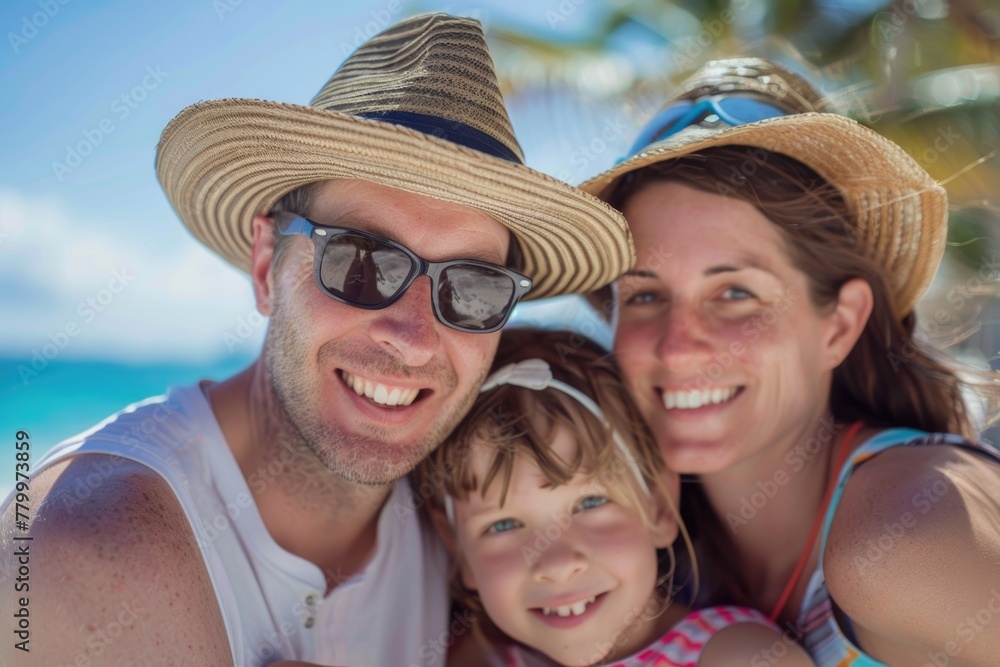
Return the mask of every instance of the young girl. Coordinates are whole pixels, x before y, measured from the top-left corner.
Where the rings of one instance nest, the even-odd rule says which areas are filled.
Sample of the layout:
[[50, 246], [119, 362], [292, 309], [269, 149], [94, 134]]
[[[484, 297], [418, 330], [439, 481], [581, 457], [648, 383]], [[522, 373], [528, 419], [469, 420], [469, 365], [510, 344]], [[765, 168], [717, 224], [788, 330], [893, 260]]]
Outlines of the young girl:
[[679, 533], [688, 541], [675, 509], [679, 477], [666, 471], [654, 440], [644, 426], [613, 365], [598, 348], [566, 333], [513, 330], [505, 332], [494, 367], [471, 411], [452, 436], [418, 468], [416, 488], [429, 499], [430, 515], [456, 557], [452, 594], [480, 618], [479, 632], [493, 647], [506, 647], [506, 665], [681, 665], [813, 665], [803, 650], [789, 641], [757, 611], [739, 607], [716, 607], [693, 612], [671, 599], [675, 561], [672, 546]]

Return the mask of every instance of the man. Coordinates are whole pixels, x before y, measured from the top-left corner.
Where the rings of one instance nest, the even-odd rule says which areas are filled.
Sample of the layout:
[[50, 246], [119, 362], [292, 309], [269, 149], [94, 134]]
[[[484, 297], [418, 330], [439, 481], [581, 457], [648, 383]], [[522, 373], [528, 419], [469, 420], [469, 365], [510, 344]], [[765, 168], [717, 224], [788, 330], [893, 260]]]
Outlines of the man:
[[[3, 642], [3, 664], [65, 665], [124, 664], [264, 665], [285, 658], [351, 666], [443, 664], [449, 628], [459, 633], [467, 624], [448, 618], [445, 555], [419, 521], [406, 473], [445, 437], [467, 410], [490, 364], [501, 328], [516, 300], [593, 289], [631, 266], [632, 247], [624, 221], [616, 212], [577, 190], [524, 167], [478, 23], [439, 14], [413, 17], [374, 37], [343, 64], [308, 107], [251, 100], [214, 100], [186, 108], [166, 128], [157, 149], [157, 176], [180, 218], [198, 239], [250, 275], [259, 311], [271, 319], [263, 351], [252, 367], [221, 383], [204, 382], [131, 407], [47, 455], [30, 485], [34, 516], [29, 529], [17, 525], [11, 499], [4, 511], [3, 558], [13, 558], [30, 535], [30, 654]], [[7, 591], [2, 616], [12, 623], [20, 603]]]

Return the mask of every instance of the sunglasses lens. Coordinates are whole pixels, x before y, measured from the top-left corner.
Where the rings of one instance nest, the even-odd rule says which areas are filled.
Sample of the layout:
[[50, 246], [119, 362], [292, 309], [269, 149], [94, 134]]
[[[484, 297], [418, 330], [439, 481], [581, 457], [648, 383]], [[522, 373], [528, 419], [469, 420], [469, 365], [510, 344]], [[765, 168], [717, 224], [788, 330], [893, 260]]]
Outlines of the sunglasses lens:
[[449, 266], [442, 271], [438, 291], [438, 302], [441, 315], [447, 322], [459, 328], [471, 331], [479, 331], [493, 329], [501, 325], [509, 312], [515, 292], [515, 286], [511, 277], [488, 267], [471, 264], [457, 264]]
[[341, 234], [334, 237], [327, 243], [321, 266], [321, 279], [324, 286], [345, 301], [364, 306], [378, 306], [392, 298], [405, 284], [414, 267], [410, 258], [401, 250], [375, 240], [351, 234]]
[[731, 127], [785, 115], [785, 111], [778, 107], [747, 96], [733, 95], [734, 96], [706, 99], [696, 104], [689, 101], [681, 101], [662, 110], [650, 120], [629, 151], [629, 155], [634, 155], [650, 144], [667, 138], [693, 124], [701, 121], [709, 114], [715, 113]]
[[634, 142], [629, 151], [629, 155], [637, 153], [647, 146], [668, 136], [671, 128], [690, 111], [693, 104], [685, 100], [660, 111], [648, 122]]
[[[326, 243], [320, 266], [320, 277], [323, 287], [334, 297], [357, 306], [377, 309], [385, 306], [405, 289], [420, 265], [406, 252], [388, 241], [346, 231], [332, 236]], [[513, 304], [517, 290], [513, 278], [499, 269], [468, 262], [445, 263], [437, 278], [437, 311], [442, 322], [461, 330], [472, 332], [494, 331], [503, 324]]]
[[735, 96], [720, 99], [716, 103], [723, 111], [741, 124], [745, 124], [776, 117], [786, 115], [782, 109], [752, 98]]

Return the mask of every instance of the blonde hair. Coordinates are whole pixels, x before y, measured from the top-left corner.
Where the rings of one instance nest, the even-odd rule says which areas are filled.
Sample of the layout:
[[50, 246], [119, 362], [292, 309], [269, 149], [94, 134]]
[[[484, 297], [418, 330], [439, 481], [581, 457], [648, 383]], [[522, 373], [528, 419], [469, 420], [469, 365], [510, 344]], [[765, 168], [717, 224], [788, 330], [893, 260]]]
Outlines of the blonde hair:
[[[556, 389], [535, 390], [513, 385], [502, 385], [480, 394], [468, 414], [444, 444], [431, 453], [415, 470], [415, 486], [426, 499], [426, 511], [444, 513], [445, 497], [464, 500], [473, 492], [485, 493], [495, 483], [500, 485], [500, 506], [505, 502], [515, 464], [519, 457], [534, 462], [553, 486], [566, 484], [581, 472], [602, 484], [620, 502], [637, 510], [648, 527], [654, 525], [638, 484], [631, 481], [638, 473], [651, 491], [663, 498], [677, 522], [691, 561], [691, 577], [696, 580], [696, 567], [691, 542], [679, 512], [664, 483], [665, 466], [655, 440], [628, 393], [614, 360], [595, 344], [574, 333], [512, 328], [504, 332], [492, 370], [526, 359], [542, 359], [549, 364], [554, 378], [582, 392], [598, 405], [605, 418], [604, 424], [579, 401]], [[463, 586], [457, 565], [452, 570], [451, 587], [453, 598], [473, 611], [483, 611], [477, 592]], [[550, 444], [561, 427], [574, 434], [577, 445], [574, 459], [566, 461], [551, 451]], [[469, 454], [473, 443], [492, 448], [492, 457], [483, 479], [476, 479]], [[675, 566], [672, 547], [661, 560], [660, 587], [670, 597]], [[511, 641], [489, 623], [480, 630], [486, 639], [498, 643]], [[613, 433], [617, 433], [622, 446], [615, 446]]]

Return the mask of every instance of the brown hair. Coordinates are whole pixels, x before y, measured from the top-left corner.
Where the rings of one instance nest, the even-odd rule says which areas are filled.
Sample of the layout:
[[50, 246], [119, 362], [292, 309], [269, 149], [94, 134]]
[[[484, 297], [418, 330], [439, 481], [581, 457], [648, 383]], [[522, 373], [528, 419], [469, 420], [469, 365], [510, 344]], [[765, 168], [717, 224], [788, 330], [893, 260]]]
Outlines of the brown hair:
[[[750, 202], [777, 226], [793, 264], [808, 277], [812, 305], [821, 309], [832, 305], [844, 283], [859, 277], [870, 284], [874, 299], [872, 313], [859, 339], [847, 358], [833, 372], [829, 406], [835, 420], [845, 422], [861, 420], [873, 427], [910, 427], [932, 432], [951, 431], [974, 440], [979, 434], [963, 398], [963, 384], [978, 386], [984, 399], [999, 395], [996, 380], [987, 374], [964, 370], [962, 379], [941, 352], [915, 341], [916, 313], [910, 312], [901, 321], [893, 316], [892, 295], [886, 274], [866, 254], [854, 235], [855, 213], [836, 188], [810, 168], [782, 154], [744, 146], [717, 147], [652, 165], [628, 175], [608, 201], [619, 210], [631, 194], [648, 182], [671, 180], [702, 190]], [[682, 485], [682, 512], [696, 537], [697, 553], [707, 565], [708, 579], [721, 584], [731, 602], [749, 604], [748, 588], [742, 579], [729, 534], [713, 511], [699, 484]]]
[[[554, 377], [587, 395], [598, 405], [607, 421], [603, 423], [576, 399], [554, 388], [540, 391], [505, 384], [480, 394], [470, 411], [446, 442], [431, 453], [414, 471], [414, 488], [425, 501], [424, 510], [444, 515], [444, 496], [463, 501], [472, 492], [484, 493], [493, 484], [500, 484], [500, 501], [503, 505], [518, 456], [534, 462], [555, 487], [568, 482], [579, 472], [599, 481], [621, 502], [636, 508], [647, 524], [653, 523], [644, 509], [624, 455], [612, 441], [616, 431], [651, 492], [661, 494], [677, 518], [680, 532], [692, 553], [692, 547], [680, 515], [664, 487], [664, 464], [655, 440], [630, 397], [612, 358], [595, 344], [574, 333], [512, 328], [504, 332], [492, 370], [526, 359], [542, 359], [548, 363]], [[568, 462], [553, 453], [549, 445], [560, 427], [576, 435], [577, 456]], [[452, 597], [472, 611], [483, 612], [477, 593], [463, 586], [456, 565], [451, 574]], [[483, 479], [476, 479], [470, 464], [469, 452], [472, 443], [492, 448], [492, 459]], [[660, 572], [665, 598], [670, 598], [674, 563], [671, 549]], [[494, 645], [511, 642], [491, 624], [485, 623], [478, 632]], [[693, 554], [689, 563], [694, 573]]]
[[[279, 212], [287, 212], [303, 216], [307, 216], [315, 194], [322, 182], [314, 182], [299, 187], [285, 194], [271, 209], [268, 215], [272, 215]], [[282, 259], [286, 253], [292, 237], [279, 234], [275, 232], [274, 246], [271, 263], [274, 268], [279, 267]]]

